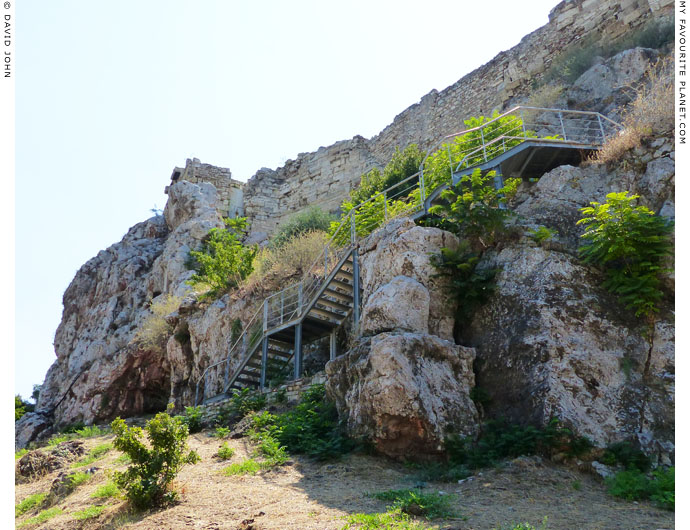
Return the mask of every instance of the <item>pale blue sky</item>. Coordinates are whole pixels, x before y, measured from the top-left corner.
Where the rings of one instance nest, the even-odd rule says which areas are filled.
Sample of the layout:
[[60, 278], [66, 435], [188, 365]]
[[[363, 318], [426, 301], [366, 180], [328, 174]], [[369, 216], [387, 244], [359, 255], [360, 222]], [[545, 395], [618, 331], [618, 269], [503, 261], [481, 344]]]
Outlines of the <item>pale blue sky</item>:
[[473, 2], [447, 1], [256, 2], [151, 0], [139, 2], [50, 1], [26, 0], [17, 3], [16, 123], [16, 391], [27, 397], [55, 359], [52, 343], [62, 312], [61, 296], [80, 266], [102, 249], [120, 240], [130, 226], [151, 216], [150, 208], [165, 206], [164, 189], [173, 167], [192, 157], [231, 169], [235, 178], [247, 180], [261, 167], [278, 167], [288, 159], [358, 134], [371, 138], [391, 122], [395, 116], [431, 90], [445, 88], [545, 23], [557, 0]]

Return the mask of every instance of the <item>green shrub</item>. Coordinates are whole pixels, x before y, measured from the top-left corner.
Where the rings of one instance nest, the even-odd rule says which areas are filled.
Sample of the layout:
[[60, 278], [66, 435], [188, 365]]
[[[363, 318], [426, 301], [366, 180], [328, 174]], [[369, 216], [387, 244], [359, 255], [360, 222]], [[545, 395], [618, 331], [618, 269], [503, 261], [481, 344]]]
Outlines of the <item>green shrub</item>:
[[640, 197], [636, 195], [628, 196], [627, 192], [607, 194], [607, 203], [590, 202], [591, 206], [581, 209], [583, 216], [577, 223], [585, 226], [585, 231], [581, 238], [585, 241], [580, 248], [580, 255], [585, 262], [594, 264], [603, 268], [606, 276], [603, 286], [611, 292], [619, 296], [627, 308], [634, 310], [636, 316], [651, 317], [658, 309], [658, 304], [664, 296], [661, 287], [661, 274], [667, 272], [662, 265], [664, 259], [672, 254], [672, 242], [670, 236], [673, 230], [673, 223], [642, 206], [633, 206], [633, 201]]
[[277, 404], [282, 404], [287, 403], [287, 390], [284, 388], [277, 391], [273, 394], [273, 402]]
[[96, 488], [96, 489], [91, 495], [92, 498], [98, 498], [100, 499], [117, 497], [120, 493], [120, 490], [117, 485], [113, 482], [108, 482], [100, 486]]
[[256, 247], [244, 247], [241, 242], [243, 233], [246, 229], [246, 218], [237, 218], [233, 219], [225, 219], [226, 229], [212, 228], [202, 243], [201, 251], [190, 251], [190, 266], [197, 271], [188, 282], [192, 285], [208, 285], [213, 292], [219, 292], [235, 287], [252, 272], [254, 258], [257, 252]]
[[28, 402], [23, 400], [18, 393], [15, 397], [15, 421], [19, 420], [26, 412], [30, 412], [34, 410], [34, 405]]
[[545, 242], [550, 240], [558, 234], [557, 230], [550, 229], [544, 226], [539, 226], [539, 229], [530, 229], [528, 232], [530, 238], [534, 240], [537, 244], [541, 246]]
[[638, 449], [633, 446], [630, 442], [622, 441], [608, 445], [601, 460], [605, 464], [611, 466], [620, 465], [627, 469], [636, 469], [643, 472], [647, 472], [651, 467], [651, 461], [648, 456]]
[[260, 463], [253, 459], [248, 459], [241, 462], [232, 464], [221, 471], [224, 474], [229, 476], [240, 475], [245, 475], [247, 474], [254, 475], [259, 472], [262, 468]]
[[202, 431], [202, 421], [204, 410], [203, 406], [191, 407], [185, 407], [185, 413], [183, 416], [179, 416], [180, 421], [186, 425], [187, 425], [189, 433], [196, 433]]
[[[250, 412], [257, 411], [266, 406], [266, 395], [259, 392], [252, 391], [246, 387], [240, 390], [233, 390], [230, 401], [225, 410], [225, 415], [229, 416], [237, 416], [244, 417]], [[226, 419], [224, 415], [222, 419]]]
[[231, 459], [235, 452], [234, 448], [229, 447], [229, 446], [226, 441], [219, 449], [216, 455], [219, 459], [226, 460]]
[[15, 452], [15, 460], [17, 460], [29, 452], [27, 448], [23, 448]]
[[404, 489], [402, 490], [391, 490], [380, 492], [373, 494], [374, 497], [380, 500], [392, 502], [388, 509], [400, 509], [401, 511], [410, 515], [422, 515], [430, 519], [437, 518], [441, 518], [456, 517], [455, 511], [451, 509], [451, 498], [450, 496], [432, 492], [424, 492], [418, 489]]
[[226, 427], [216, 427], [214, 434], [215, 437], [219, 439], [226, 438], [230, 433], [230, 429]]
[[281, 247], [297, 236], [313, 231], [323, 232], [328, 230], [333, 217], [322, 210], [317, 206], [313, 206], [291, 217], [284, 223], [280, 225], [270, 241], [270, 247]]
[[69, 490], [71, 491], [75, 490], [79, 486], [87, 482], [92, 478], [92, 474], [84, 472], [78, 472], [70, 477]]
[[61, 509], [57, 507], [53, 507], [42, 511], [36, 516], [25, 521], [16, 527], [21, 529], [21, 527], [31, 525], [41, 524], [54, 517], [63, 513]]
[[79, 520], [83, 520], [95, 518], [99, 516], [104, 511], [106, 507], [101, 505], [96, 506], [90, 506], [84, 509], [73, 514], [74, 519]]
[[15, 506], [15, 518], [20, 516], [26, 513], [31, 510], [35, 509], [43, 504], [47, 496], [47, 493], [37, 493], [27, 497], [17, 504]]
[[353, 529], [364, 530], [430, 530], [430, 527], [418, 522], [412, 521], [407, 514], [398, 509], [393, 509], [383, 513], [378, 513], [368, 514], [360, 513], [349, 515], [346, 520], [347, 524], [340, 530], [349, 530]]
[[95, 425], [91, 426], [84, 426], [78, 429], [74, 433], [77, 438], [90, 438], [95, 437], [102, 436], [109, 433], [109, 429], [102, 429]]
[[176, 493], [171, 487], [171, 483], [181, 468], [186, 464], [193, 464], [201, 460], [196, 452], [187, 450], [188, 427], [177, 418], [172, 418], [166, 413], [160, 413], [147, 423], [145, 428], [150, 448], [142, 441], [143, 432], [141, 428], [127, 426], [123, 419], [118, 418], [111, 423], [115, 437], [114, 447], [130, 456], [133, 464], [124, 472], [114, 471], [113, 476], [115, 484], [124, 491], [128, 499], [136, 508], [145, 508], [174, 501]]
[[615, 475], [606, 479], [606, 483], [610, 494], [631, 501], [650, 499], [665, 509], [674, 509], [675, 503], [675, 469], [672, 467], [667, 469], [659, 469], [653, 472], [650, 477], [638, 469], [633, 468], [619, 472]]

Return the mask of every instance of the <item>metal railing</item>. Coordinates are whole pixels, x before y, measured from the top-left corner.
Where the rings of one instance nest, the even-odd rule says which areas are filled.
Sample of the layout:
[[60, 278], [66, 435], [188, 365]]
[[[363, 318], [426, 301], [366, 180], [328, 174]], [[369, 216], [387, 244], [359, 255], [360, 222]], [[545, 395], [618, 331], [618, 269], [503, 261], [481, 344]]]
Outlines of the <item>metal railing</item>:
[[[243, 370], [266, 332], [277, 327], [289, 324], [302, 318], [327, 279], [346, 254], [356, 247], [357, 241], [394, 218], [414, 214], [426, 209], [426, 199], [438, 187], [450, 184], [454, 173], [484, 164], [527, 141], [538, 143], [559, 143], [573, 147], [594, 148], [601, 145], [622, 128], [618, 123], [596, 112], [518, 106], [475, 127], [445, 136], [428, 150], [417, 173], [376, 194], [354, 207], [343, 217], [342, 221], [311, 266], [307, 268], [300, 281], [268, 297], [254, 315], [239, 338], [231, 347], [226, 358], [207, 367], [197, 381], [195, 399], [198, 404], [200, 382], [204, 383], [203, 398], [212, 390], [217, 392], [220, 379], [217, 374], [213, 383], [208, 383], [213, 370], [225, 369], [223, 392], [228, 392], [230, 359], [244, 356], [238, 370]], [[430, 156], [443, 150], [447, 153], [449, 176], [442, 181], [433, 181], [425, 172]]]

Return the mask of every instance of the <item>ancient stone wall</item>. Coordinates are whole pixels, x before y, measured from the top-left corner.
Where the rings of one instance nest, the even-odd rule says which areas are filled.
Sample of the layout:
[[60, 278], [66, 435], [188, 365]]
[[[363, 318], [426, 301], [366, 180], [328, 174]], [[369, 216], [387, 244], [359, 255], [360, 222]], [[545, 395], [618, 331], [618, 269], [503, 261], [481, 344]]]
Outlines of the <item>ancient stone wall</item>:
[[375, 166], [385, 166], [396, 146], [402, 148], [416, 142], [425, 149], [431, 147], [444, 136], [464, 129], [463, 120], [471, 116], [490, 113], [495, 109], [504, 110], [526, 99], [534, 83], [539, 81], [552, 62], [563, 50], [590, 35], [606, 40], [612, 40], [643, 25], [651, 18], [671, 17], [673, 13], [673, 0], [574, 0], [561, 2], [551, 12], [547, 24], [523, 38], [519, 44], [507, 51], [499, 53], [495, 58], [442, 91], [432, 91], [396, 117], [392, 124], [370, 140], [358, 136], [309, 153], [303, 153], [276, 170], [260, 169], [245, 186], [245, 213], [249, 217], [253, 239], [262, 240], [288, 217], [314, 203], [328, 211], [336, 210], [351, 188], [358, 184], [360, 175]]
[[218, 211], [222, 217], [235, 217], [244, 215], [244, 182], [232, 179], [230, 169], [214, 166], [210, 164], [201, 163], [199, 158], [187, 159], [184, 168], [175, 167], [171, 176], [171, 182], [173, 183], [179, 180], [185, 180], [193, 183], [208, 182], [215, 186], [219, 194]]

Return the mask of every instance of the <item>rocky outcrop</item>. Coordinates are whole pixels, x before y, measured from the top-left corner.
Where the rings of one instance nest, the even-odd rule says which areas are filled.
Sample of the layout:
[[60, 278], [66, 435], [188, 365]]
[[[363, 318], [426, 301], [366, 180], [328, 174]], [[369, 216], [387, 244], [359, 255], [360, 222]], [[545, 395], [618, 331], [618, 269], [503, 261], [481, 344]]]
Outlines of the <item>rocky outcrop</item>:
[[392, 457], [419, 457], [443, 451], [443, 438], [449, 433], [448, 425], [459, 435], [470, 436], [476, 433], [478, 413], [468, 394], [474, 385], [472, 366], [474, 351], [432, 335], [420, 333], [383, 333], [364, 340], [349, 352], [326, 365], [328, 394], [334, 399], [351, 435], [364, 437], [373, 441], [378, 451]]
[[88, 423], [111, 418], [116, 415], [126, 416], [165, 408], [170, 392], [170, 367], [164, 349], [144, 348], [135, 340], [136, 332], [147, 315], [150, 302], [167, 294], [184, 295], [190, 288], [184, 283], [190, 274], [184, 265], [190, 248], [197, 248], [210, 228], [224, 226], [215, 208], [216, 194], [212, 184], [179, 182], [169, 188], [170, 197], [163, 216], [156, 216], [131, 228], [120, 242], [103, 251], [80, 268], [63, 297], [63, 317], [55, 336], [56, 361], [47, 374], [37, 405], [38, 413], [29, 413], [16, 426], [16, 444], [22, 446], [32, 439], [50, 432], [46, 425], [49, 421], [59, 426], [80, 421]]

